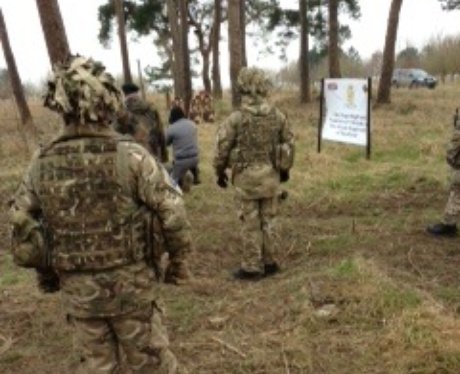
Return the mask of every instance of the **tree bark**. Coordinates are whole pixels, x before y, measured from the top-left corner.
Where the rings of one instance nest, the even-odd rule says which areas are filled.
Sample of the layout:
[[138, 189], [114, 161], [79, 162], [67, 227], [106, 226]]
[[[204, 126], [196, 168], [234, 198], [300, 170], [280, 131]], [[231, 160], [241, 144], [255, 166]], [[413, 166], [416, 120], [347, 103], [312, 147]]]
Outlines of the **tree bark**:
[[247, 67], [247, 63], [246, 44], [246, 5], [245, 0], [240, 1], [240, 18], [241, 38], [242, 60], [242, 66]]
[[217, 99], [222, 99], [223, 95], [221, 80], [220, 69], [220, 52], [219, 48], [220, 44], [220, 36], [222, 17], [222, 5], [221, 0], [214, 0], [214, 17], [213, 28], [211, 36], [212, 54], [212, 73], [213, 93], [213, 97]]
[[57, 0], [36, 0], [43, 32], [45, 37], [46, 43], [51, 64], [53, 65], [66, 59], [67, 59], [70, 54], [70, 50], [63, 21]]
[[308, 29], [309, 27], [307, 17], [308, 0], [299, 0], [300, 26], [301, 26], [300, 41], [299, 74], [300, 72], [300, 103], [307, 103], [311, 101], [310, 89], [309, 72], [309, 62], [308, 53], [309, 49], [308, 36]]
[[124, 81], [127, 83], [132, 83], [133, 81], [130, 67], [128, 47], [126, 38], [125, 17], [123, 0], [114, 0], [115, 10], [117, 18], [119, 40], [121, 56], [122, 60], [123, 72]]
[[243, 64], [242, 29], [241, 20], [241, 0], [228, 0], [228, 30], [229, 44], [230, 66], [230, 76], [232, 92], [232, 103], [233, 107], [238, 107], [241, 103], [241, 96], [238, 90], [237, 83], [238, 74]]
[[167, 0], [167, 9], [169, 26], [171, 31], [171, 35], [173, 48], [172, 71], [174, 86], [174, 95], [179, 96], [181, 91], [180, 78], [179, 80], [180, 68], [178, 56], [178, 52], [176, 52], [180, 47], [180, 35], [178, 31], [179, 26], [178, 17], [178, 11], [177, 0]]
[[173, 61], [173, 66], [174, 86], [175, 96], [177, 96], [184, 100], [184, 108], [187, 114], [188, 114], [192, 94], [190, 62], [188, 43], [188, 21], [187, 0], [167, 0], [168, 18], [172, 37], [174, 58]]
[[27, 146], [31, 151], [37, 144], [37, 134], [29, 107], [25, 97], [21, 81], [13, 53], [10, 44], [6, 26], [1, 8], [0, 8], [0, 39], [3, 49], [5, 59], [8, 69], [8, 74], [10, 79], [13, 92], [21, 121], [24, 126], [25, 130]]
[[209, 75], [210, 69], [210, 50], [206, 50], [202, 55], [203, 60], [202, 73], [204, 90], [209, 93], [210, 91], [211, 93], [211, 86], [210, 73]]
[[192, 97], [191, 68], [190, 70], [190, 56], [188, 42], [188, 32], [189, 28], [188, 19], [188, 0], [179, 0], [179, 7], [180, 29], [180, 34], [182, 49], [180, 52], [182, 71], [183, 72], [182, 77], [183, 81], [184, 103], [186, 110], [187, 115], [190, 108], [190, 104]]
[[197, 38], [198, 42], [198, 48], [200, 52], [202, 59], [202, 75], [204, 90], [207, 92], [211, 92], [210, 67], [210, 57], [212, 40], [213, 34], [213, 26], [208, 38], [208, 42], [206, 45], [206, 39], [204, 31], [201, 23], [193, 17], [193, 15], [189, 13], [188, 15], [190, 24], [194, 27], [194, 32]]
[[390, 103], [391, 101], [390, 95], [391, 91], [391, 82], [395, 61], [395, 51], [400, 12], [403, 0], [393, 0], [390, 8], [387, 26], [387, 30], [383, 55], [382, 67], [377, 97], [377, 103]]
[[140, 59], [138, 59], [137, 62], [138, 71], [138, 75], [139, 85], [141, 93], [141, 97], [145, 100], [146, 100], [146, 93], [143, 75], [142, 72], [142, 68]]
[[329, 0], [329, 39], [328, 43], [329, 65], [329, 74], [331, 78], [340, 78], [341, 76], [340, 64], [339, 57], [340, 59], [339, 40], [339, 35], [338, 12], [338, 0]]

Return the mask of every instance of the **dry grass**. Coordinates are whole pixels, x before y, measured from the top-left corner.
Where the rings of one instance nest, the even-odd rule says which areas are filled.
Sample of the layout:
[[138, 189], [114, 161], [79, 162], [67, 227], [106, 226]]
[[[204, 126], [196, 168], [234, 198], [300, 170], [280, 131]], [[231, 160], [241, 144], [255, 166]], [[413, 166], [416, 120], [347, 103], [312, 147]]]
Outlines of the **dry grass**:
[[[280, 93], [273, 98], [289, 115], [297, 136], [297, 161], [288, 185], [289, 199], [282, 207], [282, 274], [254, 285], [231, 281], [229, 272], [238, 262], [239, 239], [231, 192], [215, 187], [211, 164], [215, 125], [200, 125], [203, 183], [186, 196], [196, 250], [190, 262], [196, 278], [192, 284], [181, 288], [158, 285], [158, 293], [168, 310], [167, 320], [173, 347], [187, 373], [360, 374], [427, 374], [460, 372], [460, 308], [458, 240], [434, 240], [423, 233], [426, 224], [439, 218], [446, 198], [448, 169], [444, 162], [444, 146], [450, 135], [453, 109], [458, 105], [460, 86], [443, 86], [433, 90], [394, 90], [392, 105], [375, 108], [373, 119], [374, 150], [371, 162], [367, 161], [361, 148], [324, 144], [322, 154], [316, 154], [317, 103], [300, 107], [294, 93]], [[4, 252], [0, 257], [0, 373], [62, 373], [77, 360], [71, 353], [72, 341], [57, 296], [43, 296], [36, 291], [33, 274], [14, 268], [6, 252], [8, 240], [5, 213], [0, 214], [0, 230]], [[11, 194], [28, 159], [15, 123], [5, 123], [2, 118], [1, 157], [0, 189], [5, 199]], [[57, 128], [57, 119], [33, 106], [45, 138]], [[227, 103], [218, 103], [220, 119], [230, 111]], [[12, 111], [0, 105], [0, 119]]]

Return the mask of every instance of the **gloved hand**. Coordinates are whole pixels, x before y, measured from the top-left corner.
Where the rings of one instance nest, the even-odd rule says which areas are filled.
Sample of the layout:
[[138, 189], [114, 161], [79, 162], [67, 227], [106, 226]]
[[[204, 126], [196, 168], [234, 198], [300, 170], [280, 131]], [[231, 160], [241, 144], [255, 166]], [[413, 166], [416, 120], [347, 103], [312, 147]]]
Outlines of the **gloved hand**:
[[191, 274], [186, 263], [182, 261], [183, 262], [178, 262], [172, 261], [168, 266], [165, 273], [165, 283], [168, 283], [178, 285], [184, 284], [191, 279]]
[[228, 177], [225, 172], [222, 172], [218, 174], [217, 185], [222, 188], [227, 188], [228, 184]]
[[284, 170], [280, 171], [280, 182], [282, 183], [286, 182], [290, 179], [290, 175], [288, 170]]
[[58, 276], [54, 270], [50, 268], [36, 268], [37, 275], [38, 287], [42, 292], [47, 293], [52, 293], [56, 292], [60, 290], [60, 281]]

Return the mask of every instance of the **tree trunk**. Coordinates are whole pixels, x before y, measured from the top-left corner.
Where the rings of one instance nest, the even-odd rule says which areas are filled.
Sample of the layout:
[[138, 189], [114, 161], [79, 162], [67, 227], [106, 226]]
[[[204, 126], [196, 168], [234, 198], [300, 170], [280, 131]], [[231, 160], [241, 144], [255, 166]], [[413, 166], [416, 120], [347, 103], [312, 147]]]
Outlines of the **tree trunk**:
[[123, 0], [114, 0], [117, 19], [118, 28], [118, 32], [120, 47], [123, 69], [123, 75], [125, 83], [132, 83], [133, 80], [130, 67], [129, 56], [126, 37], [125, 19], [124, 8]]
[[246, 4], [244, 0], [240, 1], [240, 23], [241, 33], [240, 37], [241, 37], [242, 59], [242, 66], [247, 67], [247, 63], [246, 44]]
[[188, 115], [192, 93], [190, 63], [188, 43], [188, 23], [187, 0], [167, 0], [168, 14], [168, 18], [172, 37], [174, 58], [173, 65], [174, 86], [175, 96], [177, 96], [184, 100], [184, 108]]
[[13, 53], [11, 47], [2, 11], [0, 8], [0, 39], [3, 49], [5, 59], [8, 69], [8, 73], [21, 121], [24, 125], [27, 145], [30, 151], [37, 145], [37, 133], [33, 121], [30, 110], [27, 103]]
[[189, 20], [190, 24], [194, 27], [194, 34], [196, 35], [198, 42], [198, 48], [200, 52], [202, 59], [202, 75], [204, 90], [207, 92], [211, 92], [211, 83], [209, 74], [210, 70], [210, 57], [213, 29], [209, 34], [208, 44], [206, 44], [205, 37], [203, 30], [202, 25], [189, 14]]
[[188, 44], [188, 32], [189, 28], [188, 19], [188, 0], [179, 0], [180, 35], [181, 39], [182, 50], [180, 52], [181, 58], [182, 72], [184, 99], [184, 104], [186, 109], [187, 115], [190, 108], [190, 104], [192, 97], [191, 68], [190, 70], [190, 54]]
[[180, 35], [178, 32], [179, 25], [178, 18], [178, 13], [177, 0], [167, 0], [167, 5], [168, 21], [171, 32], [172, 43], [173, 47], [172, 72], [174, 85], [174, 94], [176, 97], [180, 96], [181, 89], [179, 77], [180, 68], [177, 50], [180, 48]]
[[214, 0], [214, 17], [213, 28], [211, 36], [212, 54], [212, 71], [213, 93], [213, 97], [217, 99], [222, 99], [223, 95], [221, 82], [220, 67], [220, 53], [219, 49], [220, 43], [220, 36], [222, 16], [222, 7], [221, 0]]
[[141, 93], [141, 97], [145, 100], [146, 100], [146, 93], [143, 75], [142, 72], [142, 68], [140, 59], [138, 59], [137, 62], [138, 71], [138, 75], [139, 85]]
[[45, 37], [47, 47], [50, 60], [52, 65], [65, 60], [70, 54], [70, 50], [64, 25], [57, 0], [36, 0], [43, 32]]
[[377, 103], [390, 103], [391, 82], [395, 61], [395, 51], [400, 11], [403, 0], [392, 0], [388, 19], [387, 30], [385, 41], [381, 74], [378, 90], [377, 99]]
[[202, 74], [204, 89], [207, 93], [211, 92], [211, 83], [209, 71], [210, 71], [210, 50], [208, 49], [202, 53], [203, 63], [202, 70]]
[[232, 92], [232, 103], [233, 107], [238, 107], [241, 103], [241, 96], [238, 90], [237, 83], [238, 74], [243, 64], [242, 30], [240, 9], [241, 1], [239, 0], [228, 0], [228, 32], [229, 44], [230, 66], [230, 76]]
[[308, 0], [299, 0], [300, 26], [301, 26], [300, 41], [299, 74], [300, 72], [300, 103], [307, 103], [311, 101], [310, 89], [309, 74], [309, 62], [308, 53], [309, 49], [308, 36], [308, 26], [307, 14]]
[[341, 78], [340, 64], [339, 57], [340, 59], [339, 40], [339, 35], [338, 12], [338, 0], [329, 0], [329, 47], [328, 51], [329, 57], [329, 74], [331, 78]]

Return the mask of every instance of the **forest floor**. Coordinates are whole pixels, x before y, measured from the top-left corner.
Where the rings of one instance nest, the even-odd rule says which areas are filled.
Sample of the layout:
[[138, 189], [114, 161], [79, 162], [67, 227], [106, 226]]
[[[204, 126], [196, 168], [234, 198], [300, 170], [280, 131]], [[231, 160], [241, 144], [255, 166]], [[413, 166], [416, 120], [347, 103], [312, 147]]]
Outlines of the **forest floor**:
[[[282, 231], [281, 274], [255, 283], [234, 282], [229, 273], [238, 265], [240, 240], [231, 189], [221, 190], [215, 184], [211, 164], [216, 124], [199, 124], [202, 183], [185, 196], [193, 232], [195, 250], [190, 260], [195, 281], [180, 287], [160, 285], [155, 287], [167, 312], [166, 320], [173, 349], [186, 373], [290, 374], [460, 374], [460, 238], [436, 239], [425, 234], [425, 226], [440, 219], [446, 201], [449, 170], [444, 160], [445, 148], [452, 131], [452, 116], [460, 95], [460, 85], [442, 85], [435, 89], [393, 90], [392, 104], [373, 109], [373, 151], [371, 160], [365, 160], [363, 148], [324, 143], [321, 155], [316, 152], [318, 101], [300, 106], [294, 92], [277, 93], [273, 99], [288, 115], [297, 139], [296, 163], [286, 187], [290, 197], [281, 205], [280, 220]], [[15, 268], [8, 252], [10, 238], [5, 204], [0, 214], [0, 373], [40, 374], [45, 373], [67, 373], [78, 359], [72, 352], [71, 330], [65, 320], [58, 294], [43, 295], [37, 289], [33, 272]], [[15, 189], [29, 160], [14, 120], [12, 104], [5, 103], [0, 109], [2, 132], [0, 136], [0, 189], [4, 205]], [[45, 137], [58, 128], [58, 119], [34, 104], [33, 109], [38, 127]], [[218, 122], [230, 113], [228, 104], [216, 103]]]

